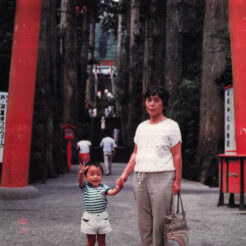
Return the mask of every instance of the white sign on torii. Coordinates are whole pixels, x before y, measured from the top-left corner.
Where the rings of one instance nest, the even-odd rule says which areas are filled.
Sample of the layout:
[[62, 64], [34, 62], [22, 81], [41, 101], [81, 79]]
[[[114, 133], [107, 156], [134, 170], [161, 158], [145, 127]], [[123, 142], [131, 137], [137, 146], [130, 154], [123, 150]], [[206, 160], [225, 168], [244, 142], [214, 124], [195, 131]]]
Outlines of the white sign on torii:
[[234, 108], [234, 104], [233, 87], [229, 86], [225, 88], [225, 132], [225, 153], [230, 154], [236, 154], [236, 148], [235, 129], [235, 125]]
[[2, 163], [3, 156], [4, 140], [5, 124], [6, 120], [7, 104], [8, 93], [6, 92], [0, 92], [0, 163]]

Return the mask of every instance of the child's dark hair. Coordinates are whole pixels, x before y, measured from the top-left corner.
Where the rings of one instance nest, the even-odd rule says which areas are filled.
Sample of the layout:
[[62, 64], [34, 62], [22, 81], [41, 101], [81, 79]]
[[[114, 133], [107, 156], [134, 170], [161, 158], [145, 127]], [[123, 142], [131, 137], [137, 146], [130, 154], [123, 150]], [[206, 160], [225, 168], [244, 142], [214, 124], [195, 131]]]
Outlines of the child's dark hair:
[[82, 140], [87, 140], [89, 138], [89, 134], [85, 132], [85, 133], [82, 134], [81, 137]]
[[169, 92], [163, 87], [159, 85], [155, 85], [151, 87], [146, 91], [145, 98], [145, 100], [151, 96], [158, 95], [161, 99], [163, 103], [163, 106], [166, 108], [168, 106], [169, 96]]
[[[103, 169], [100, 163], [95, 161], [91, 161], [85, 164], [87, 165], [84, 166], [88, 167], [87, 166], [91, 167], [89, 166], [95, 166], [101, 169], [102, 173], [103, 176], [104, 171], [103, 173]], [[85, 176], [87, 176], [87, 172], [89, 168], [87, 169], [86, 170], [84, 173]]]

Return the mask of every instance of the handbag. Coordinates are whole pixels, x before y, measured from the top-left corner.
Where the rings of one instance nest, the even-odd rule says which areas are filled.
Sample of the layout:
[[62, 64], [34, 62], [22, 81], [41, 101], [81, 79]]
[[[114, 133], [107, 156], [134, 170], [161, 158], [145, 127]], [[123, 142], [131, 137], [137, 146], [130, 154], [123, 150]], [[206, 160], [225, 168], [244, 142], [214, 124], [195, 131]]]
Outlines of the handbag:
[[[176, 196], [172, 195], [171, 204], [172, 210], [170, 215], [165, 216], [165, 226], [164, 231], [166, 234], [167, 239], [168, 243], [168, 246], [189, 246], [188, 233], [188, 228], [186, 220], [185, 213], [183, 206], [183, 205], [180, 193]], [[177, 206], [176, 213], [174, 207], [175, 201], [175, 197], [177, 197]], [[180, 204], [181, 206], [181, 213], [179, 210]]]

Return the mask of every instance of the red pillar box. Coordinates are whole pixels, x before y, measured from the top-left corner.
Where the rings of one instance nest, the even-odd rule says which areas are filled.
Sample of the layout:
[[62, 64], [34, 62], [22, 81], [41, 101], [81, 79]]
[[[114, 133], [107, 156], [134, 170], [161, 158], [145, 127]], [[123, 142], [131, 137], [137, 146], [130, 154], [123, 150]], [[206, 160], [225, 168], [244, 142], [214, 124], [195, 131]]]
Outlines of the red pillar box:
[[219, 167], [219, 175], [220, 181], [219, 179], [220, 187], [220, 194], [219, 199], [218, 206], [223, 205], [224, 205], [224, 193], [230, 193], [229, 206], [234, 206], [234, 194], [239, 192], [240, 196], [240, 207], [239, 205], [240, 210], [244, 210], [245, 208], [244, 198], [244, 194], [246, 191], [246, 185], [245, 187], [246, 181], [246, 155], [238, 154], [232, 155], [224, 154], [220, 154], [219, 156], [220, 160]]
[[71, 142], [73, 138], [74, 140], [74, 131], [76, 128], [76, 127], [68, 123], [63, 126], [60, 128], [64, 129], [64, 139], [65, 139], [69, 140], [67, 142], [67, 165], [69, 170], [71, 170], [71, 162], [72, 152], [71, 150], [72, 144]]
[[[240, 182], [241, 184], [241, 170], [243, 171], [244, 177], [243, 182], [245, 185], [246, 169], [244, 168], [246, 163], [245, 164], [246, 155], [230, 155], [220, 154], [219, 156], [221, 160], [219, 165], [220, 175], [220, 179], [221, 183], [222, 191], [228, 193], [240, 193], [241, 189]], [[246, 186], [244, 186], [242, 191], [246, 193]]]

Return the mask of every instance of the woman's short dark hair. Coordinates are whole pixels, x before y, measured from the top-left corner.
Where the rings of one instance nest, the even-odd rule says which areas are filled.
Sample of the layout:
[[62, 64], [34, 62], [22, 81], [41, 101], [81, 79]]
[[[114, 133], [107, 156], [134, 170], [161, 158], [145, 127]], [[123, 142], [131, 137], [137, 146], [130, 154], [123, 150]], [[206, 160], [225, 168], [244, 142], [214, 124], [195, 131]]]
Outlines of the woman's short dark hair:
[[[90, 167], [91, 166], [95, 166], [101, 169], [102, 173], [102, 176], [104, 172], [102, 167], [100, 163], [95, 161], [91, 161], [87, 163], [86, 162], [86, 167], [89, 166]], [[89, 168], [87, 169], [86, 170], [84, 173], [85, 176], [87, 176], [87, 173]]]
[[155, 85], [148, 88], [148, 90], [146, 92], [145, 96], [145, 100], [151, 96], [158, 95], [161, 99], [163, 103], [163, 107], [164, 105], [165, 109], [168, 105], [169, 97], [169, 92], [163, 87], [159, 85]]

